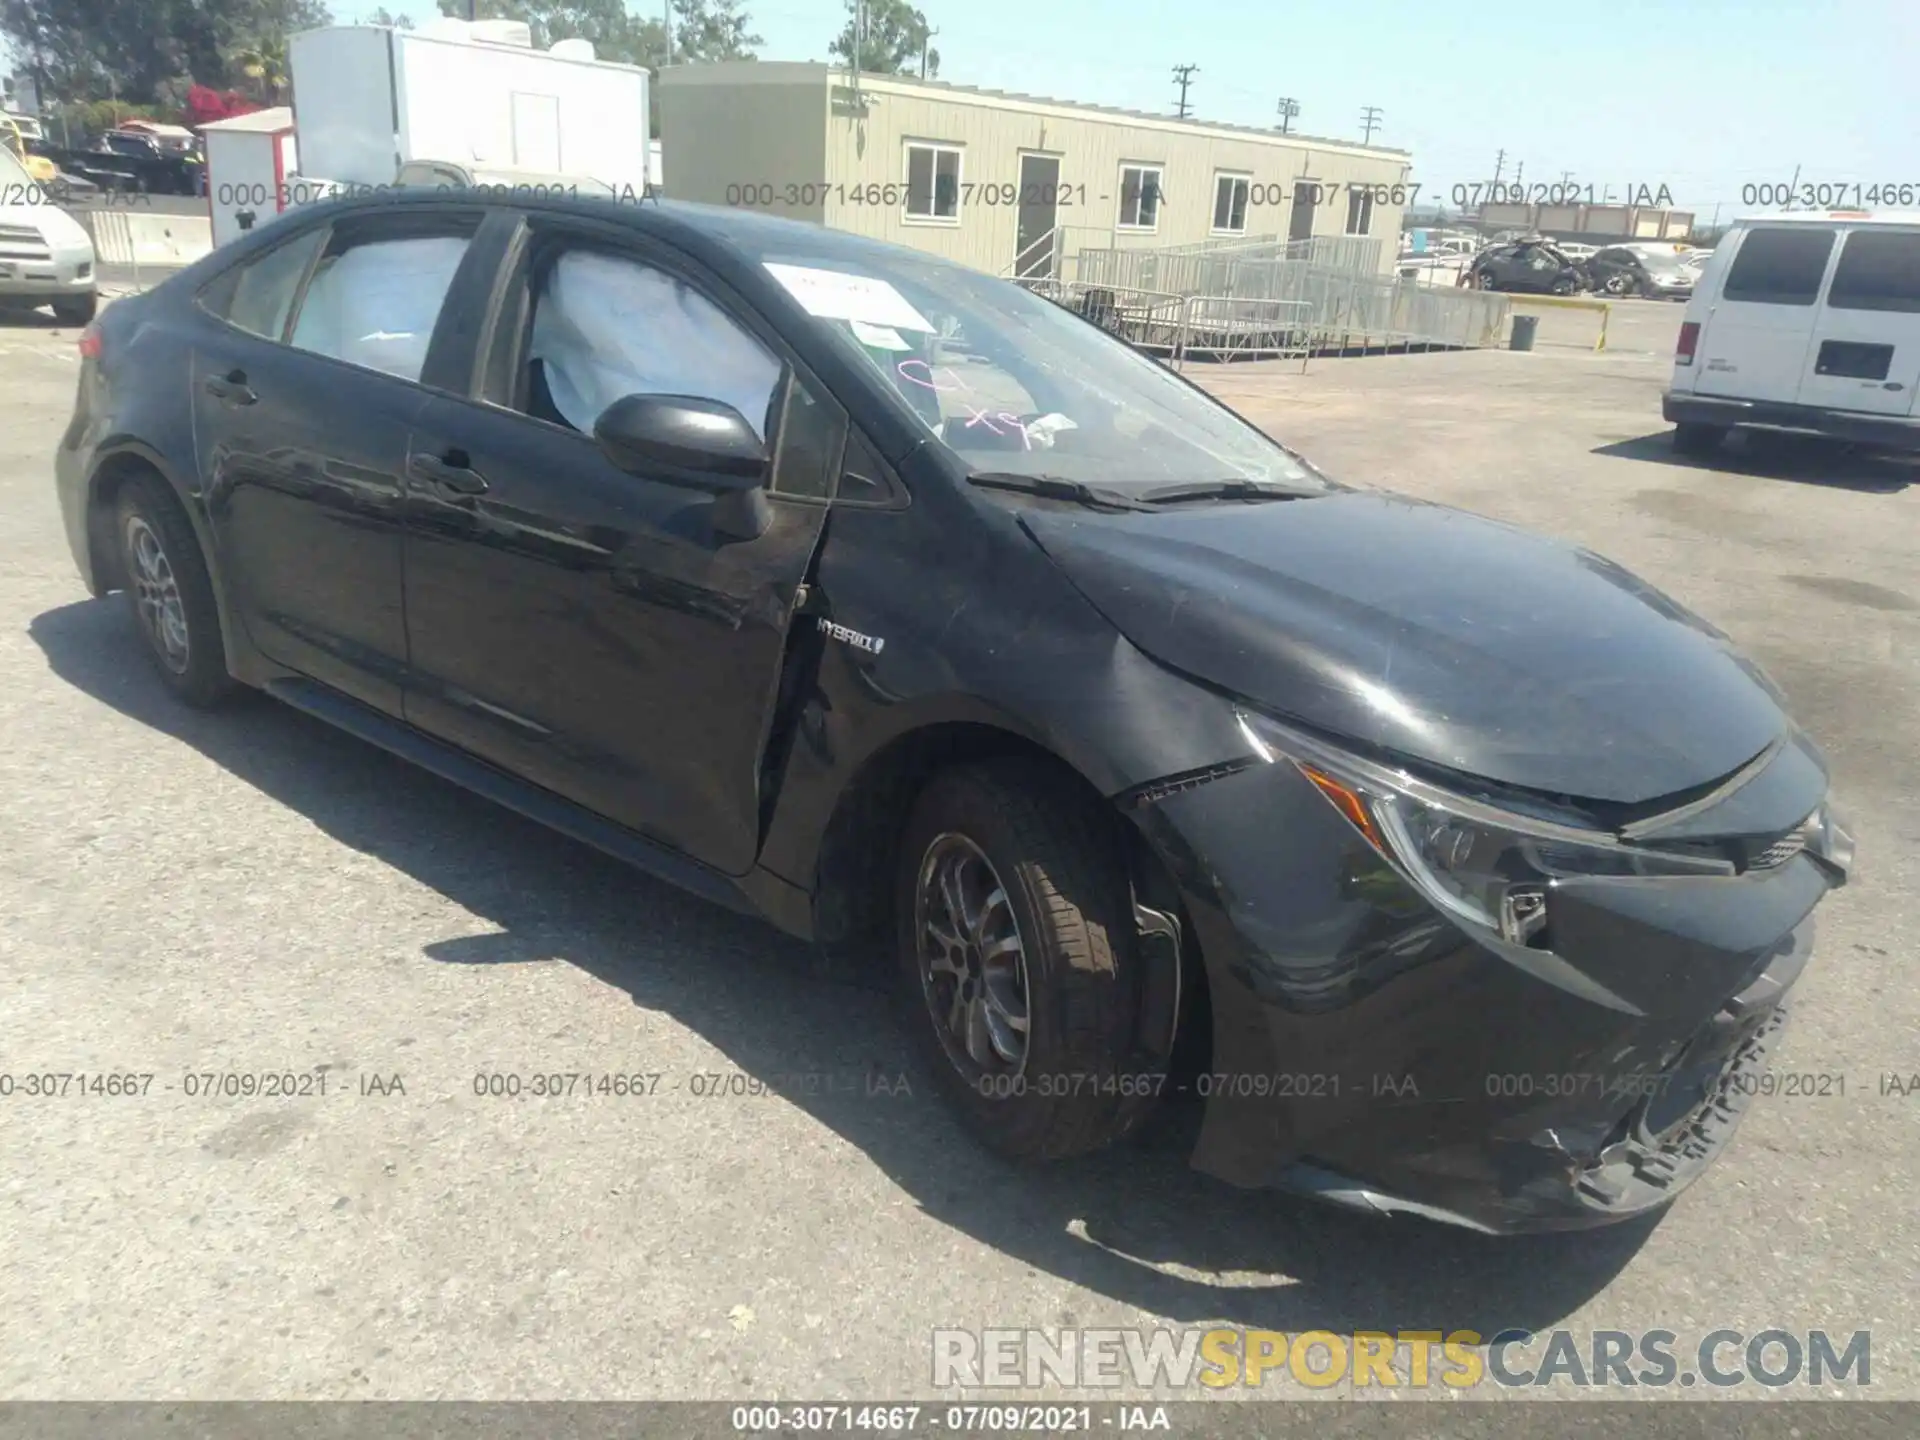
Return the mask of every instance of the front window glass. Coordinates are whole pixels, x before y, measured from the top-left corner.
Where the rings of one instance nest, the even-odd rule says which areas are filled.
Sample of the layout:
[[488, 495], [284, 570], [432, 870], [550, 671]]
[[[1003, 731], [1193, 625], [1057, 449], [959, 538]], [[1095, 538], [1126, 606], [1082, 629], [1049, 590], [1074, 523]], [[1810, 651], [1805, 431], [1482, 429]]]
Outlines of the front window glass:
[[833, 339], [873, 368], [936, 438], [973, 470], [1056, 476], [1111, 487], [1241, 479], [1314, 487], [1321, 481], [1306, 463], [1147, 357], [1070, 311], [1009, 282], [931, 257], [841, 241], [824, 233], [818, 242], [798, 242], [783, 234], [755, 256]]

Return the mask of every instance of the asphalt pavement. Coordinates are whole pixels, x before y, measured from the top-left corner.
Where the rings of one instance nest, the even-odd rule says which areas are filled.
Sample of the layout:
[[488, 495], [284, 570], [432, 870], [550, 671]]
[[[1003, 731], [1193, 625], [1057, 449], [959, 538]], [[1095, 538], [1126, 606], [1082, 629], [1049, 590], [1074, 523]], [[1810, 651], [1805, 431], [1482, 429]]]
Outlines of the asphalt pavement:
[[[1607, 353], [1554, 342], [1535, 350], [1195, 368], [1222, 395], [1327, 469], [1552, 532], [1618, 559], [1732, 633], [1780, 682], [1831, 759], [1860, 836], [1857, 883], [1831, 898], [1779, 1068], [1843, 1082], [1757, 1101], [1729, 1154], [1661, 1223], [1572, 1236], [1495, 1241], [1412, 1222], [1382, 1223], [1217, 1184], [1187, 1170], [1169, 1132], [1103, 1157], [1033, 1172], [985, 1158], [931, 1099], [882, 995], [814, 972], [804, 946], [678, 893], [264, 699], [208, 716], [172, 704], [147, 668], [121, 600], [88, 600], [74, 575], [53, 499], [50, 456], [69, 414], [77, 367], [71, 334], [43, 320], [0, 324], [0, 1073], [151, 1074], [145, 1093], [0, 1097], [0, 1399], [934, 1397], [929, 1340], [936, 1327], [1128, 1327], [1209, 1322], [1290, 1331], [1550, 1329], [1872, 1331], [1873, 1398], [1920, 1398], [1915, 1332], [1920, 1097], [1885, 1093], [1885, 1076], [1920, 1071], [1913, 965], [1919, 820], [1920, 493], [1914, 463], [1797, 444], [1739, 445], [1710, 465], [1675, 456], [1657, 410], [1679, 308], [1648, 306], [1615, 321]], [[639, 1093], [532, 1098], [532, 1076], [583, 1071], [659, 1076]], [[298, 1093], [269, 1097], [250, 1077], [286, 1075]], [[1748, 1398], [1825, 1398], [1802, 1384]]]

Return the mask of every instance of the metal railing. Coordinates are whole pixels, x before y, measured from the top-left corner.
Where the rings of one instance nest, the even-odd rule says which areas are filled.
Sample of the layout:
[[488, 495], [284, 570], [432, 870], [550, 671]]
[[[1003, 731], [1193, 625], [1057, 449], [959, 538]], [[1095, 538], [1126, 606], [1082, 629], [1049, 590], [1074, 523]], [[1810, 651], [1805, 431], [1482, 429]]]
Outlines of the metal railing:
[[1178, 293], [1080, 280], [1026, 278], [1016, 283], [1089, 319], [1140, 350], [1165, 360], [1171, 368], [1184, 369], [1188, 360], [1300, 359], [1303, 370], [1312, 355], [1371, 354], [1498, 345], [1504, 332], [1510, 297], [1476, 292], [1449, 293], [1372, 277], [1320, 271], [1299, 278], [1301, 293], [1284, 297]]
[[1074, 283], [1085, 287], [1223, 301], [1284, 303], [1303, 313], [1299, 327], [1307, 333], [1309, 349], [1340, 351], [1427, 348], [1475, 348], [1500, 344], [1511, 301], [1500, 294], [1417, 284], [1393, 276], [1318, 265], [1304, 261], [1238, 253], [1145, 251], [1107, 248], [1081, 250], [1067, 258]]

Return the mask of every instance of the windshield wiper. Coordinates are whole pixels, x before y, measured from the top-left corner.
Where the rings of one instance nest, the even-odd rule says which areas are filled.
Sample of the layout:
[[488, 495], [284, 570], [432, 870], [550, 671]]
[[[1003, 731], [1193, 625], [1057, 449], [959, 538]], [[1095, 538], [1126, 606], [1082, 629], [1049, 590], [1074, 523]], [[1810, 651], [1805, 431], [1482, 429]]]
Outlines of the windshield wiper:
[[1062, 477], [1011, 472], [977, 472], [967, 476], [969, 483], [984, 488], [998, 489], [1072, 501], [1094, 509], [1138, 511], [1152, 508], [1140, 500], [1117, 491]]
[[1158, 487], [1142, 492], [1138, 498], [1149, 505], [1155, 505], [1214, 499], [1239, 500], [1286, 500], [1311, 497], [1323, 494], [1320, 490], [1242, 479], [1195, 482]]

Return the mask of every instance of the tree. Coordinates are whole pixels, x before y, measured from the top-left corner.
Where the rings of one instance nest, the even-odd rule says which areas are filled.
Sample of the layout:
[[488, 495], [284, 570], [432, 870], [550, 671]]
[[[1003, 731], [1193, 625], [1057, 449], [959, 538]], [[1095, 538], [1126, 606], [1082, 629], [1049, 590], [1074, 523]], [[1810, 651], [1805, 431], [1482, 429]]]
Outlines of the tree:
[[831, 54], [863, 71], [890, 74], [920, 74], [924, 58], [927, 75], [934, 76], [938, 74], [939, 54], [929, 46], [931, 31], [926, 15], [903, 0], [865, 0], [865, 36], [855, 40], [862, 0], [846, 0], [850, 19], [830, 47]]
[[673, 0], [674, 19], [673, 58], [678, 63], [703, 63], [755, 59], [754, 49], [765, 42], [760, 35], [749, 33], [750, 20], [742, 7], [742, 0]]
[[395, 16], [384, 7], [380, 7], [364, 22], [370, 25], [401, 29], [413, 29], [414, 23], [411, 18], [403, 14]]
[[278, 46], [282, 56], [287, 35], [330, 23], [325, 0], [0, 0], [0, 35], [35, 68], [47, 98], [73, 102], [113, 99], [139, 104], [179, 98], [191, 82], [225, 87], [246, 79], [244, 55]]

